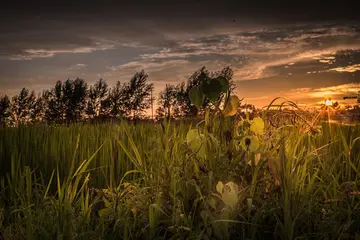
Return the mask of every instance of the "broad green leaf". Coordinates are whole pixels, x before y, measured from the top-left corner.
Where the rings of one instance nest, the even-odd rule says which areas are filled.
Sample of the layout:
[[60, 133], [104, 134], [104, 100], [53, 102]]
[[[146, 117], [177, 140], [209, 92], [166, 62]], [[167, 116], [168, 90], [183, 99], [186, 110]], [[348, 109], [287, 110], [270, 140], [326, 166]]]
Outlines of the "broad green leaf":
[[238, 200], [237, 191], [236, 192], [237, 188], [238, 190], [237, 185], [236, 186], [235, 184], [236, 188], [232, 188], [232, 187], [228, 185], [230, 183], [227, 183], [224, 188], [225, 189], [230, 189], [223, 193], [223, 197], [222, 198], [224, 203], [229, 206], [233, 208], [235, 208], [236, 204]]
[[219, 181], [216, 186], [216, 189], [218, 193], [222, 194], [223, 189], [224, 185], [221, 181]]
[[262, 118], [258, 117], [257, 117], [255, 118], [251, 121], [251, 123], [250, 130], [255, 133], [258, 134], [262, 135], [264, 132], [264, 122]]
[[199, 136], [199, 133], [197, 129], [192, 129], [194, 130], [191, 130], [187, 133], [186, 140], [188, 146], [193, 152], [197, 152], [200, 149], [201, 145], [201, 140]]
[[216, 79], [211, 79], [211, 80], [202, 84], [202, 90], [205, 95], [208, 99], [212, 101], [216, 101], [219, 97], [222, 91], [223, 86], [219, 80], [215, 78]]
[[253, 152], [257, 150], [259, 146], [259, 140], [257, 136], [247, 136], [243, 138], [240, 144], [242, 148], [246, 151], [248, 151]]
[[206, 140], [204, 135], [199, 133], [198, 130], [194, 129], [192, 129], [187, 133], [186, 140], [187, 144], [192, 151], [197, 153], [198, 156], [202, 158], [204, 158], [206, 154], [206, 150], [205, 146], [206, 146], [205, 140]]
[[232, 208], [234, 208], [236, 205], [238, 201], [238, 192], [239, 190], [238, 185], [233, 182], [229, 182], [224, 185], [221, 181], [219, 181], [216, 187], [217, 191], [221, 194], [222, 199], [224, 203]]
[[230, 87], [229, 82], [225, 77], [221, 77], [221, 76], [217, 78], [220, 83], [221, 83], [222, 87], [222, 91], [224, 92], [228, 91]]
[[237, 96], [233, 95], [234, 96], [230, 96], [229, 100], [228, 100], [223, 112], [224, 116], [231, 116], [235, 115], [239, 106], [239, 102], [240, 102], [239, 98]]
[[204, 100], [205, 97], [200, 86], [196, 86], [192, 87], [189, 93], [189, 97], [192, 102], [198, 109], [202, 107]]
[[186, 137], [186, 141], [188, 145], [190, 145], [192, 141], [196, 140], [196, 138], [198, 138], [200, 134], [198, 130], [196, 129], [191, 129], [193, 130], [189, 130]]
[[211, 197], [210, 197], [208, 201], [208, 203], [215, 211], [216, 209], [216, 203], [217, 203], [215, 198]]

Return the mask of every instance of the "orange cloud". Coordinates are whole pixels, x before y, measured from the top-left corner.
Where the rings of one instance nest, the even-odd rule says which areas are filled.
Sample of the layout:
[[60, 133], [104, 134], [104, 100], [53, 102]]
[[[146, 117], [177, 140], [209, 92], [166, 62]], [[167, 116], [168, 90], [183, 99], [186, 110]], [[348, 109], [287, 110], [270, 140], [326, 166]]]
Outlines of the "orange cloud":
[[288, 94], [288, 97], [292, 97], [296, 96], [296, 99], [301, 99], [305, 100], [314, 99], [321, 99], [332, 98], [332, 99], [337, 101], [342, 102], [344, 96], [350, 96], [354, 95], [355, 96], [360, 90], [360, 83], [353, 83], [349, 84], [344, 84], [340, 85], [314, 89], [308, 88], [294, 89], [292, 92]]
[[329, 69], [329, 71], [346, 72], [353, 72], [360, 71], [360, 64], [356, 64], [347, 66], [344, 67], [340, 67]]

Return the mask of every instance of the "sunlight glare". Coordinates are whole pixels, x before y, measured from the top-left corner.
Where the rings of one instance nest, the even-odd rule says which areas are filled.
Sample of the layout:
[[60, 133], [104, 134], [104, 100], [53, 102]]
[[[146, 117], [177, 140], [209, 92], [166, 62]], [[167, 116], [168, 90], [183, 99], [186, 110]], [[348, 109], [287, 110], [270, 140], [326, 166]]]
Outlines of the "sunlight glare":
[[327, 106], [332, 106], [333, 104], [332, 100], [330, 99], [326, 99], [325, 104]]

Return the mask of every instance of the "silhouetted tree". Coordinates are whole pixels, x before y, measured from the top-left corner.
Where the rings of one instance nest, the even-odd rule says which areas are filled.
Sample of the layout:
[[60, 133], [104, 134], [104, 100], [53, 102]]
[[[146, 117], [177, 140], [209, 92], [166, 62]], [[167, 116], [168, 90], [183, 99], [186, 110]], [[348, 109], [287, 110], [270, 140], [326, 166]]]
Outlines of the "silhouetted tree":
[[197, 110], [196, 109], [191, 107], [191, 103], [187, 92], [187, 88], [185, 82], [182, 82], [175, 87], [174, 91], [175, 101], [173, 107], [174, 117], [179, 118], [187, 117], [193, 115], [195, 115], [190, 112]]
[[11, 108], [11, 117], [15, 125], [21, 124], [25, 124], [31, 122], [34, 109], [36, 96], [33, 90], [30, 94], [29, 89], [23, 88], [19, 94], [14, 96], [12, 99]]
[[224, 77], [229, 83], [231, 91], [235, 91], [236, 85], [234, 81], [233, 80], [233, 73], [234, 75], [232, 68], [228, 66], [219, 71], [212, 73], [212, 77], [214, 78], [219, 77]]
[[101, 79], [89, 88], [88, 97], [86, 112], [89, 118], [99, 117], [97, 116], [103, 115], [105, 109], [104, 108], [104, 101], [106, 98], [108, 94], [108, 85], [105, 80]]
[[125, 105], [126, 111], [127, 109], [127, 114], [131, 114], [133, 119], [141, 117], [147, 108], [148, 109], [151, 105], [151, 101], [150, 96], [153, 89], [153, 84], [148, 83], [148, 73], [147, 75], [143, 69], [141, 72], [137, 72], [131, 79], [129, 83], [125, 85], [126, 98]]
[[[90, 118], [102, 116], [119, 117], [129, 117], [133, 119], [144, 117], [144, 112], [150, 107], [152, 102], [151, 95], [154, 85], [148, 82], [148, 74], [143, 70], [134, 74], [130, 81], [124, 84], [118, 82], [114, 87], [109, 89], [107, 82], [101, 79], [88, 89], [86, 83], [83, 79], [77, 78], [74, 81], [69, 79], [64, 82], [58, 81], [52, 89], [44, 91], [36, 97], [34, 92], [30, 92], [26, 88], [22, 89], [20, 93], [12, 98], [11, 102], [7, 96], [0, 97], [0, 124], [4, 125], [6, 118], [16, 124], [22, 123], [41, 122], [45, 120], [49, 123], [66, 123], [76, 122], [82, 120], [86, 115]], [[210, 72], [204, 67], [191, 75], [187, 83], [183, 82], [175, 86], [171, 85], [167, 86], [165, 90], [160, 92], [158, 102], [159, 106], [156, 111], [158, 118], [170, 118], [193, 117], [209, 105], [209, 101], [206, 97], [202, 107], [198, 110], [192, 103], [189, 97], [189, 93], [193, 86], [197, 86], [201, 85], [205, 82], [220, 76], [228, 80], [232, 91], [236, 88], [232, 80], [233, 74], [232, 68], [228, 67], [216, 72]]]
[[87, 86], [86, 82], [82, 79], [78, 78], [74, 80], [69, 80], [69, 79], [64, 83], [62, 87], [63, 95], [63, 100], [65, 104], [66, 121], [69, 123], [72, 122], [76, 122], [82, 119], [82, 118], [86, 105]]
[[64, 98], [63, 89], [63, 85], [61, 81], [57, 81], [55, 85], [55, 87], [50, 90], [51, 91], [47, 90], [44, 91], [42, 96], [44, 100], [46, 106], [45, 113], [45, 118], [48, 123], [63, 123], [65, 119], [66, 114], [65, 111], [66, 108]]
[[87, 87], [86, 82], [82, 79], [78, 78], [74, 80], [67, 79], [63, 84], [61, 81], [57, 81], [56, 86], [49, 91], [44, 91], [42, 95], [45, 107], [45, 118], [48, 123], [62, 123], [67, 122], [67, 123], [80, 121], [84, 114], [86, 105]]
[[5, 127], [7, 125], [7, 121], [10, 116], [10, 100], [8, 96], [6, 95], [0, 97], [0, 128], [3, 127]]
[[36, 98], [34, 106], [34, 110], [31, 117], [32, 118], [32, 122], [39, 123], [43, 122], [45, 120], [45, 116], [46, 108], [47, 108], [45, 100], [46, 100], [44, 96], [44, 91], [42, 94], [38, 94], [37, 98]]
[[166, 85], [166, 86], [165, 90], [160, 92], [159, 94], [158, 101], [158, 107], [156, 111], [157, 119], [168, 118], [166, 119], [175, 118], [175, 114], [174, 110], [176, 99], [176, 87], [173, 85]]
[[126, 115], [126, 110], [125, 106], [126, 96], [125, 85], [118, 81], [115, 86], [108, 91], [109, 92], [107, 97], [103, 100], [102, 105], [102, 113], [105, 115], [112, 117], [121, 117]]

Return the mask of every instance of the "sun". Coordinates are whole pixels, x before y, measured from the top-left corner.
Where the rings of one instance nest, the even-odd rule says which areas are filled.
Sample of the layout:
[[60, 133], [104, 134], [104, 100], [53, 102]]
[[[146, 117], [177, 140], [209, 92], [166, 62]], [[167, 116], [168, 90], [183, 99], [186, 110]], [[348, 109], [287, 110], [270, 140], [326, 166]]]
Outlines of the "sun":
[[327, 106], [333, 106], [333, 101], [330, 99], [326, 99], [325, 104]]

